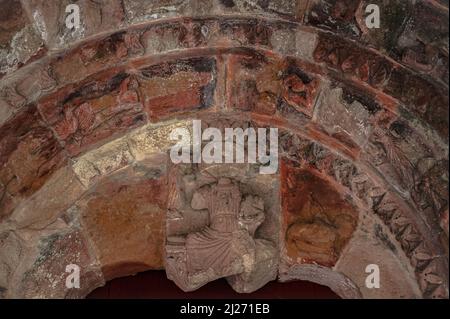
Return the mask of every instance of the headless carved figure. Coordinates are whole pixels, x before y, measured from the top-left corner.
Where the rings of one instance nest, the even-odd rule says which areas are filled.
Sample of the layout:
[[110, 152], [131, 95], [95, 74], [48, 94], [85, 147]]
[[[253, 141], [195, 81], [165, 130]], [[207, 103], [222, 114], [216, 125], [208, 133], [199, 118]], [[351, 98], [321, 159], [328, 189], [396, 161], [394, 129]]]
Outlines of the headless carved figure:
[[226, 276], [234, 274], [240, 270], [236, 269], [241, 257], [249, 253], [248, 249], [252, 246], [253, 240], [248, 232], [240, 227], [238, 221], [240, 209], [241, 195], [238, 187], [231, 183], [230, 179], [221, 178], [217, 184], [210, 187], [204, 188], [194, 194], [192, 205], [194, 209], [208, 208], [210, 221], [209, 226], [205, 227], [199, 232], [188, 234], [186, 242], [188, 274], [194, 274], [209, 269], [222, 276]]
[[[265, 219], [263, 200], [257, 196], [247, 195], [243, 199], [238, 185], [227, 178], [220, 178], [216, 184], [203, 186], [194, 192], [189, 209], [193, 209], [192, 213], [207, 209], [209, 213], [209, 219], [201, 230], [189, 233], [184, 237], [171, 236], [166, 246], [166, 269], [169, 279], [174, 280], [179, 287], [186, 291], [192, 291], [213, 280], [224, 277], [236, 291], [245, 292], [254, 291], [276, 277], [276, 267], [277, 257], [275, 245], [264, 239], [255, 238], [255, 232]], [[179, 218], [180, 214], [174, 218]]]

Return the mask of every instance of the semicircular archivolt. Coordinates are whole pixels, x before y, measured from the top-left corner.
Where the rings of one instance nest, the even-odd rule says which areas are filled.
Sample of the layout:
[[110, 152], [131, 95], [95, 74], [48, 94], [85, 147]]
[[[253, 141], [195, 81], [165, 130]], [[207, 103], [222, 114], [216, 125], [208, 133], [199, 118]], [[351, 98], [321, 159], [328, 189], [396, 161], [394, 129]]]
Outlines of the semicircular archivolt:
[[[3, 250], [0, 287], [6, 286], [8, 296], [20, 295], [26, 287], [38, 295], [41, 276], [56, 263], [46, 253], [59, 250], [69, 259], [76, 259], [85, 264], [90, 289], [103, 282], [103, 276], [116, 276], [113, 270], [100, 270], [98, 258], [100, 243], [93, 244], [84, 227], [69, 217], [78, 214], [72, 204], [91, 191], [106, 177], [115, 175], [152, 155], [167, 151], [166, 137], [172, 128], [186, 126], [192, 118], [240, 118], [257, 125], [281, 128], [281, 158], [299, 169], [311, 170], [349, 200], [359, 211], [359, 228], [344, 250], [345, 256], [359, 255], [352, 243], [365, 227], [387, 246], [413, 282], [412, 295], [438, 297], [447, 296], [448, 242], [448, 84], [442, 78], [445, 68], [440, 41], [429, 43], [426, 52], [417, 47], [384, 47], [391, 42], [383, 42], [370, 31], [361, 29], [361, 6], [336, 7], [332, 12], [337, 15], [330, 26], [323, 18], [322, 3], [301, 6], [301, 1], [292, 1], [299, 14], [292, 16], [287, 8], [273, 4], [271, 10], [258, 6], [243, 7], [236, 3], [226, 10], [221, 4], [213, 15], [205, 5], [195, 18], [179, 17], [187, 14], [176, 5], [171, 18], [163, 14], [153, 21], [119, 14], [113, 17], [127, 21], [118, 32], [106, 24], [100, 30], [105, 33], [86, 32], [87, 37], [71, 46], [58, 47], [51, 36], [43, 41], [47, 47], [17, 70], [15, 66], [3, 76], [0, 88], [0, 237]], [[394, 6], [389, 2], [385, 8], [405, 15], [411, 22], [397, 36], [409, 43], [425, 28], [432, 28], [416, 19], [443, 18], [449, 12], [435, 2]], [[131, 252], [124, 260], [100, 261], [102, 265], [130, 264], [156, 267], [151, 261], [134, 260]], [[8, 287], [19, 280], [31, 266], [36, 271], [23, 282], [35, 282], [36, 288], [21, 286], [14, 291]], [[363, 37], [339, 26], [352, 23], [354, 15]], [[365, 214], [376, 216], [373, 223], [363, 226], [361, 219]], [[100, 217], [110, 209], [106, 199], [97, 213]], [[43, 16], [33, 15], [48, 24], [51, 18], [37, 5]], [[344, 267], [347, 259], [341, 258], [334, 267]], [[23, 15], [25, 23], [15, 26], [27, 29], [27, 18]], [[429, 38], [422, 32], [420, 39], [427, 42]], [[128, 185], [120, 190], [126, 195]], [[126, 224], [126, 217], [116, 216]]]
[[[171, 130], [178, 127], [190, 128], [192, 122], [187, 119], [183, 121], [170, 121], [165, 124], [152, 124], [82, 155], [75, 160], [71, 169], [61, 169], [51, 182], [15, 211], [11, 217], [10, 227], [20, 229], [19, 235], [34, 229], [35, 235], [43, 242], [49, 236], [45, 229], [60, 228], [69, 234], [81, 225], [81, 235], [96, 262], [100, 255], [101, 273], [108, 279], [129, 274], [127, 269], [116, 268], [115, 264], [140, 263], [143, 270], [163, 267], [155, 261], [163, 255], [158, 243], [162, 243], [161, 230], [165, 221], [156, 219], [164, 215], [164, 192], [165, 168], [169, 160], [166, 152], [173, 142], [168, 139]], [[339, 155], [313, 140], [305, 138], [282, 128], [280, 135], [281, 189], [286, 182], [295, 183], [294, 172], [305, 170], [318, 176], [334, 189], [359, 212], [359, 230], [372, 231], [380, 244], [391, 246], [402, 266], [398, 266], [411, 283], [415, 276], [423, 294], [441, 294], [444, 288], [435, 283], [444, 283], [445, 278], [437, 280], [441, 267], [445, 267], [445, 260], [430, 253], [437, 244], [420, 225], [416, 215], [403, 201], [400, 196], [365, 166]], [[147, 254], [141, 255], [148, 263], [142, 262], [138, 253], [133, 257], [129, 256], [131, 244], [138, 240], [132, 236], [142, 236], [138, 230], [127, 235], [127, 231], [120, 235], [120, 229], [117, 225], [131, 219], [148, 224], [148, 220], [131, 217], [120, 207], [130, 208], [127, 203], [132, 203], [132, 211], [142, 212], [148, 204], [152, 215], [152, 227], [147, 228], [148, 234], [155, 237], [147, 237]], [[114, 243], [114, 238], [123, 239], [122, 235], [131, 240], [123, 255], [110, 252], [114, 249], [108, 242]], [[205, 120], [210, 126], [238, 123], [243, 121], [232, 117], [227, 122], [224, 116], [210, 119], [206, 115]], [[54, 196], [55, 186], [66, 187], [66, 196], [50, 201], [41, 201], [45, 197]], [[94, 206], [104, 207], [95, 213], [85, 207], [93, 205], [89, 198], [97, 195], [106, 192]], [[129, 186], [138, 178], [150, 179], [151, 184], [139, 186]], [[284, 278], [294, 278], [298, 267], [291, 263], [293, 275], [287, 272]], [[347, 254], [344, 249], [344, 256], [338, 261], [336, 271], [340, 271], [339, 266], [345, 263]], [[292, 191], [280, 191], [282, 196], [290, 196], [297, 191], [295, 186]], [[414, 294], [418, 294], [416, 283], [409, 287]], [[84, 229], [86, 220], [95, 230]], [[306, 174], [298, 173], [300, 184]], [[147, 195], [139, 195], [144, 189], [151, 192]], [[92, 289], [102, 283], [94, 281]], [[32, 205], [35, 209], [31, 216], [29, 209]], [[118, 229], [107, 228], [108, 223]], [[138, 226], [131, 222], [130, 228]], [[118, 272], [109, 273], [108, 268]], [[148, 242], [149, 238], [161, 238], [152, 240]], [[368, 222], [364, 216], [370, 216]], [[156, 193], [150, 190], [155, 187]]]

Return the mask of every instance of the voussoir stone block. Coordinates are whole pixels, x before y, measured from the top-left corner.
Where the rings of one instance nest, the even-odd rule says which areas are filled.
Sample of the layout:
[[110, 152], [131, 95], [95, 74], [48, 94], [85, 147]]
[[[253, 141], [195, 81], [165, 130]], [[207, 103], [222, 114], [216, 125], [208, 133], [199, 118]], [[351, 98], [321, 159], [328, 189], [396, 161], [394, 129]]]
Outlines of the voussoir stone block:
[[152, 269], [163, 269], [163, 247], [165, 228], [164, 220], [167, 201], [167, 186], [165, 173], [166, 157], [160, 156], [125, 169], [112, 175], [99, 183], [78, 202], [77, 206], [81, 213], [82, 220], [98, 254], [102, 270], [106, 280]]
[[53, 135], [52, 131], [47, 127], [41, 118], [35, 106], [30, 105], [27, 109], [19, 113], [4, 125], [0, 128], [0, 183], [4, 186], [5, 197], [0, 203], [3, 208], [0, 212], [0, 221], [12, 213], [11, 209], [20, 202], [20, 199], [26, 199], [42, 187], [53, 173], [55, 171], [64, 164], [66, 158], [58, 141]]
[[[340, 197], [339, 193], [313, 172], [296, 168], [294, 164], [283, 160], [281, 170], [284, 181], [282, 185], [282, 201], [284, 224], [283, 228], [286, 236], [285, 248], [285, 263], [290, 264], [314, 263], [330, 267], [335, 264], [347, 243], [352, 236], [358, 221], [358, 214], [355, 208]], [[296, 188], [296, 196], [290, 191]]]
[[120, 73], [112, 76], [105, 76], [100, 79], [93, 79], [80, 88], [75, 89], [71, 87], [64, 88], [52, 95], [40, 101], [38, 107], [45, 120], [53, 129], [57, 137], [64, 142], [65, 147], [73, 157], [86, 150], [93, 144], [120, 132], [138, 127], [146, 122], [146, 117], [138, 93], [138, 83], [132, 74]]

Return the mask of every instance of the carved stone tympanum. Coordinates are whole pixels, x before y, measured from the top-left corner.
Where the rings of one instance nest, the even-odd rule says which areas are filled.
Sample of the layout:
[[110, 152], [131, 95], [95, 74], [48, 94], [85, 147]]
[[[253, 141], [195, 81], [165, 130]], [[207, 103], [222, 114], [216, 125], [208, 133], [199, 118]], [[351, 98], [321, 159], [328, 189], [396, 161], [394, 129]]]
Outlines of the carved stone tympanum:
[[257, 233], [258, 228], [264, 223], [266, 217], [263, 199], [257, 195], [242, 191], [240, 187], [240, 181], [232, 178], [204, 174], [188, 175], [175, 174], [170, 182], [171, 192], [169, 202], [167, 225], [166, 258], [166, 271], [169, 278], [185, 291], [192, 291], [211, 281], [225, 277], [231, 286], [238, 292], [251, 292], [257, 290], [271, 280], [275, 279], [278, 253], [275, 245], [272, 241], [259, 237]]

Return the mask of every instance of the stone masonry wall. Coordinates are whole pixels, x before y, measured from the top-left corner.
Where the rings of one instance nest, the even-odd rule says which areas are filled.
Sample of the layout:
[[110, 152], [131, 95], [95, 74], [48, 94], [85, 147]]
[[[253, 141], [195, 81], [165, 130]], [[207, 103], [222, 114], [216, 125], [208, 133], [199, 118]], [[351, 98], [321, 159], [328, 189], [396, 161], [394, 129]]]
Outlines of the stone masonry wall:
[[[448, 0], [397, 1], [393, 0], [152, 0], [0, 0], [0, 298], [81, 298], [110, 279], [152, 269], [164, 269], [164, 246], [169, 192], [169, 135], [173, 128], [191, 128], [193, 118], [215, 127], [278, 127], [280, 164], [275, 187], [281, 201], [274, 202], [280, 213], [278, 280], [311, 280], [328, 286], [345, 298], [448, 298]], [[65, 285], [67, 264], [81, 265], [81, 289], [68, 289]], [[380, 265], [382, 288], [367, 289], [365, 267], [369, 264]], [[81, 26], [74, 31], [65, 27], [67, 5], [72, 3], [79, 5]], [[369, 29], [365, 23], [367, 4], [378, 4], [381, 15], [381, 28]], [[304, 233], [322, 227], [317, 221], [325, 218], [333, 233], [320, 232], [310, 245], [304, 245]]]

